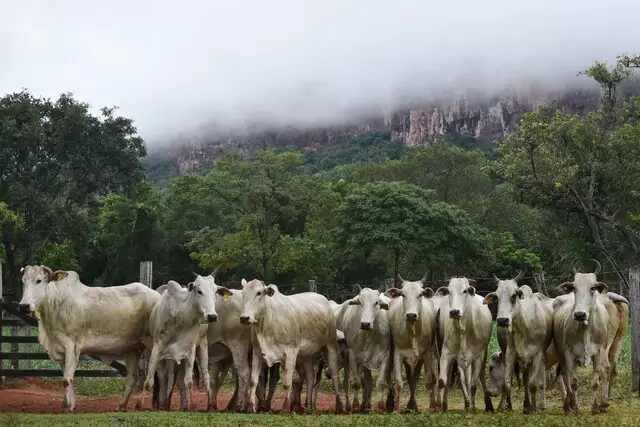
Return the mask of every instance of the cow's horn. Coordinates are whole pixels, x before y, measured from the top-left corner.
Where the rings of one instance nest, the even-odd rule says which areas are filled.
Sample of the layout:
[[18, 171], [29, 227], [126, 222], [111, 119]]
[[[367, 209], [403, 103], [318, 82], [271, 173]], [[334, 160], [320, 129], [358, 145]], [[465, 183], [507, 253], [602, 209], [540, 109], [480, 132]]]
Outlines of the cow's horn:
[[579, 260], [581, 258], [577, 258], [573, 260], [571, 264], [572, 271], [574, 275], [578, 273], [577, 268], [576, 270], [575, 262]]
[[596, 265], [596, 270], [595, 268], [594, 274], [597, 276], [601, 271], [601, 265], [597, 260], [593, 259], [591, 259]]

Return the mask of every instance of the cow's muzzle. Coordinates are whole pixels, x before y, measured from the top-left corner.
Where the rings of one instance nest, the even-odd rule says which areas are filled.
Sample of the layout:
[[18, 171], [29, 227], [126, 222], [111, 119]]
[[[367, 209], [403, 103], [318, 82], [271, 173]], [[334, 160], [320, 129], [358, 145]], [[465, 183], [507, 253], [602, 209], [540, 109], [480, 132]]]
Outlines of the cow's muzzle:
[[248, 325], [250, 320], [249, 316], [241, 316], [240, 319], [240, 323], [244, 325]]
[[508, 327], [510, 322], [508, 318], [501, 317], [496, 319], [497, 325], [497, 326], [502, 327]]
[[28, 304], [20, 303], [18, 306], [19, 311], [23, 313], [31, 313], [30, 304]]
[[216, 314], [209, 314], [205, 317], [207, 318], [207, 322], [210, 323], [216, 322], [218, 319], [218, 315]]
[[450, 310], [450, 313], [449, 311], [450, 318], [455, 319], [460, 318], [461, 316], [460, 310], [454, 309], [455, 310]]
[[416, 321], [418, 317], [417, 313], [406, 313], [405, 316], [405, 320], [410, 322], [414, 322]]
[[371, 330], [371, 323], [369, 322], [361, 322], [360, 325], [360, 329], [363, 330]]
[[573, 314], [574, 321], [575, 320], [581, 322], [582, 322], [587, 320], [587, 313], [583, 311], [575, 311]]

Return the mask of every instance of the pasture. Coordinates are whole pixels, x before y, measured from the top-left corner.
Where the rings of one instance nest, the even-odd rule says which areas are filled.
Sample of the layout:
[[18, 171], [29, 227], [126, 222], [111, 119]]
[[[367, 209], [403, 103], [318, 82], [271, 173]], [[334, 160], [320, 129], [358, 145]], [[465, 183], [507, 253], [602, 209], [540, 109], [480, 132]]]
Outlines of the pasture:
[[[227, 426], [250, 425], [279, 426], [352, 426], [385, 424], [390, 427], [417, 425], [459, 426], [468, 425], [534, 425], [538, 426], [571, 425], [638, 425], [640, 421], [640, 396], [631, 392], [630, 338], [627, 334], [619, 362], [619, 375], [614, 386], [613, 397], [608, 413], [592, 416], [589, 412], [592, 397], [591, 386], [591, 366], [579, 369], [580, 387], [578, 396], [581, 412], [578, 416], [563, 414], [557, 383], [548, 392], [549, 410], [525, 416], [522, 412], [522, 389], [514, 386], [513, 393], [514, 411], [486, 414], [481, 410], [474, 414], [464, 412], [461, 392], [458, 387], [450, 392], [450, 411], [444, 414], [427, 412], [428, 398], [422, 378], [418, 393], [418, 405], [421, 411], [417, 414], [371, 414], [331, 415], [333, 400], [329, 392], [329, 382], [325, 378], [321, 393], [318, 398], [319, 413], [304, 415], [277, 414], [283, 402], [279, 388], [274, 399], [272, 414], [206, 413], [205, 393], [199, 390], [193, 392], [193, 411], [185, 413], [175, 410], [179, 405], [177, 393], [173, 397], [172, 412], [150, 411], [150, 401], [143, 411], [135, 411], [132, 404], [128, 413], [116, 412], [118, 398], [123, 389], [124, 378], [76, 378], [78, 405], [76, 414], [59, 414], [61, 403], [61, 382], [59, 378], [30, 379], [10, 379], [8, 388], [0, 391], [0, 426], [78, 425], [89, 426], [161, 425], [175, 426], [208, 425]], [[229, 375], [219, 395], [219, 406], [224, 408], [234, 389]], [[104, 368], [99, 362], [82, 361], [78, 369]], [[56, 368], [55, 364], [48, 361], [34, 361], [34, 368]], [[494, 326], [493, 336], [489, 348], [489, 354], [498, 349]], [[406, 385], [403, 391], [402, 406], [406, 404], [408, 393]], [[494, 406], [498, 404], [499, 398], [494, 398]], [[481, 398], [477, 402], [482, 409]]]

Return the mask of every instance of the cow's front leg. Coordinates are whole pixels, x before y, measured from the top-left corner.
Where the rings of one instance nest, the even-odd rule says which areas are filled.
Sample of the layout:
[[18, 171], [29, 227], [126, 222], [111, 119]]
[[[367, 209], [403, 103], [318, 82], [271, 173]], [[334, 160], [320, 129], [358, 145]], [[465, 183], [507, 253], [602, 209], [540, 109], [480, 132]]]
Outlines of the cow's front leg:
[[139, 363], [140, 355], [137, 353], [132, 352], [125, 355], [125, 361], [127, 373], [127, 377], [124, 392], [123, 397], [120, 401], [118, 406], [118, 410], [126, 411], [130, 397], [139, 378], [139, 372], [138, 367]]
[[252, 357], [251, 371], [248, 390], [248, 411], [256, 413], [257, 409], [257, 399], [256, 392], [260, 378], [261, 373], [263, 364], [259, 349], [255, 345], [254, 347]]
[[198, 362], [199, 367], [202, 378], [204, 388], [207, 395], [207, 411], [213, 406], [213, 399], [211, 387], [211, 383], [209, 369], [208, 344], [207, 339], [205, 338], [196, 346], [196, 355]]
[[136, 405], [136, 409], [140, 410], [143, 407], [147, 392], [152, 389], [154, 381], [154, 377], [156, 369], [158, 363], [159, 351], [160, 345], [154, 344], [149, 360], [147, 375], [146, 379], [144, 383], [142, 392]]
[[64, 362], [60, 364], [63, 372], [64, 393], [62, 411], [74, 411], [75, 409], [74, 374], [77, 367], [78, 357], [75, 348], [75, 343], [70, 342], [65, 345], [65, 358]]
[[290, 412], [291, 408], [292, 383], [294, 374], [297, 356], [297, 352], [291, 350], [285, 353], [285, 359], [283, 364], [282, 362], [283, 372], [283, 379], [282, 384], [284, 395], [284, 400], [281, 412], [286, 413]]

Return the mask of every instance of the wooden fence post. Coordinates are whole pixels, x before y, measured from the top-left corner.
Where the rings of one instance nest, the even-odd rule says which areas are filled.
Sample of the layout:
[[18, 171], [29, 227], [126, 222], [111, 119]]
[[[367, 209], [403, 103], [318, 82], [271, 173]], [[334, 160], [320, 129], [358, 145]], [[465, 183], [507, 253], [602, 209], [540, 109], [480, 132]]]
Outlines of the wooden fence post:
[[316, 280], [309, 280], [309, 292], [317, 292]]
[[629, 270], [629, 296], [631, 319], [631, 339], [632, 349], [631, 353], [632, 363], [632, 391], [638, 391], [640, 395], [640, 265], [634, 265]]
[[152, 261], [141, 261], [140, 264], [140, 282], [151, 288], [152, 288], [152, 281], [153, 265]]

